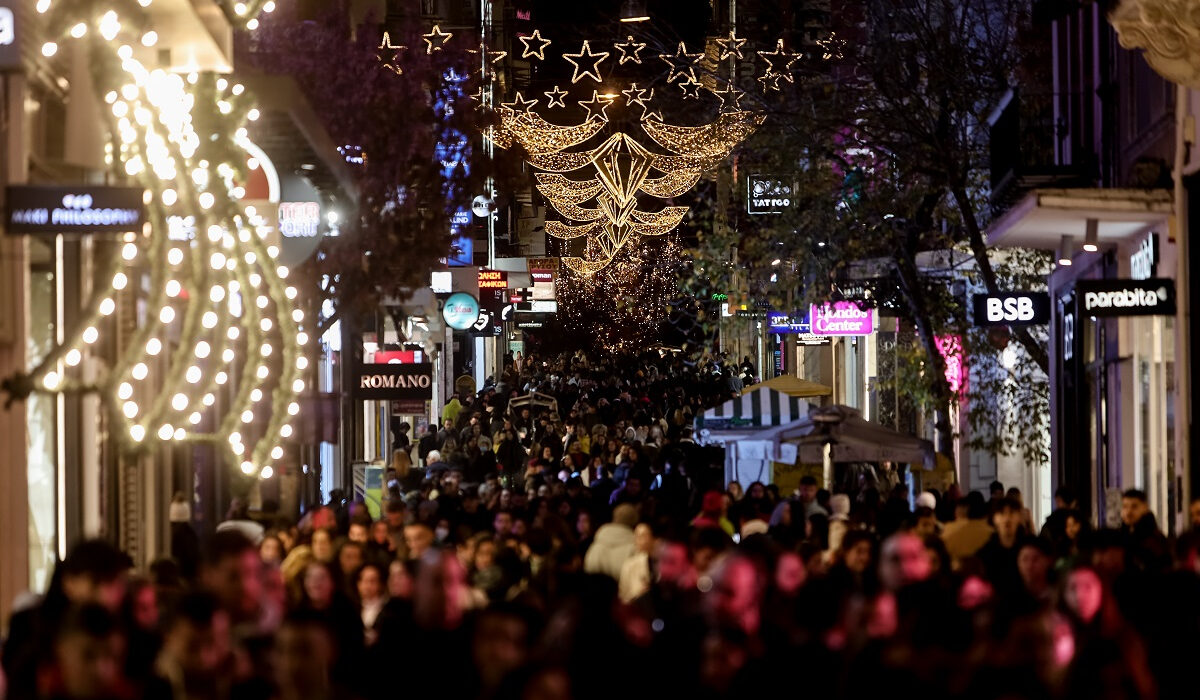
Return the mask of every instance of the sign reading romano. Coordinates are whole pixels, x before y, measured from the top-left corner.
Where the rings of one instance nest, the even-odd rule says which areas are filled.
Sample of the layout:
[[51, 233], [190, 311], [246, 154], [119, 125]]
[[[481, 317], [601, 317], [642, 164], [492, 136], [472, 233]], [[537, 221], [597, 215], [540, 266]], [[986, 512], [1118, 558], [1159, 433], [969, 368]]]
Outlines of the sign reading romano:
[[1012, 326], [1047, 324], [1050, 318], [1050, 299], [1047, 292], [1015, 292], [995, 295], [985, 294], [976, 294], [973, 298], [974, 322], [976, 326], [983, 327], [1006, 325]]
[[413, 364], [366, 364], [357, 366], [354, 382], [353, 395], [359, 400], [385, 400], [392, 401], [415, 400], [432, 400], [432, 363], [415, 363]]
[[140, 232], [145, 219], [144, 190], [137, 188], [97, 186], [60, 187], [54, 186], [9, 186], [6, 192], [6, 229], [8, 233], [17, 234], [113, 233]]
[[1158, 315], [1174, 315], [1176, 311], [1175, 280], [1158, 278], [1143, 280], [1082, 280], [1076, 283], [1076, 298], [1082, 315], [1094, 317], [1108, 317]]

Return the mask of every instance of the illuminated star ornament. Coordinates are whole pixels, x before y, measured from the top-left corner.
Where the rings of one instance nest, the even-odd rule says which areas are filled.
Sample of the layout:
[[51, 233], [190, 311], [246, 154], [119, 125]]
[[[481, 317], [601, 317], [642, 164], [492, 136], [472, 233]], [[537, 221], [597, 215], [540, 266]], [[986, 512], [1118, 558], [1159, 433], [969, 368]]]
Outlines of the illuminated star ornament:
[[444, 45], [452, 38], [453, 34], [442, 31], [439, 25], [434, 25], [431, 32], [422, 35], [423, 39], [427, 45], [426, 50], [426, 54], [431, 54], [435, 51], [439, 51], [443, 49]]
[[399, 75], [403, 73], [402, 68], [396, 64], [400, 52], [406, 50], [406, 46], [393, 44], [389, 33], [385, 31], [382, 36], [381, 42], [378, 47], [381, 53], [377, 57], [383, 64], [384, 68]]
[[679, 86], [683, 92], [683, 99], [699, 99], [699, 92], [702, 86], [700, 83], [693, 79], [690, 79], [679, 83]]
[[660, 54], [659, 58], [669, 66], [669, 73], [666, 82], [671, 83], [678, 79], [686, 76], [692, 81], [697, 82], [695, 67], [704, 55], [699, 53], [693, 54], [686, 53], [685, 43], [679, 42], [677, 54]]
[[477, 49], [468, 49], [467, 52], [473, 55], [487, 55], [487, 63], [494, 65], [507, 56], [507, 51], [497, 50], [489, 50], [486, 44], [481, 43]]
[[539, 60], [545, 60], [544, 50], [553, 42], [542, 37], [539, 29], [535, 29], [532, 35], [518, 37], [524, 47], [520, 58], [528, 58], [533, 57]]
[[502, 103], [502, 106], [509, 108], [515, 111], [528, 112], [539, 102], [535, 99], [527, 100], [523, 99], [521, 92], [517, 91], [514, 101], [506, 103]]
[[556, 84], [551, 91], [547, 91], [542, 94], [546, 95], [549, 99], [547, 108], [565, 108], [565, 103], [563, 99], [569, 92], [560, 89]]
[[579, 101], [579, 105], [588, 110], [588, 120], [598, 119], [602, 121], [607, 121], [608, 119], [606, 112], [607, 107], [611, 104], [613, 98], [602, 96], [595, 89], [591, 100], [583, 101]]
[[791, 69], [801, 56], [800, 54], [786, 53], [784, 49], [783, 40], [779, 38], [774, 52], [758, 51], [758, 55], [763, 59], [767, 66], [764, 75], [775, 86], [771, 89], [778, 90], [778, 79], [780, 78], [790, 83], [795, 82], [790, 73]]
[[735, 31], [731, 30], [727, 38], [721, 38], [715, 39], [715, 43], [720, 47], [719, 60], [724, 60], [734, 55], [739, 60], [744, 59], [741, 47], [747, 43], [746, 39], [737, 38]]
[[[608, 52], [593, 53], [591, 49], [588, 40], [584, 40], [581, 51], [576, 54], [564, 54], [563, 58], [574, 66], [572, 84], [576, 84], [585, 77], [589, 77], [598, 82], [602, 82], [599, 70], [600, 63], [610, 56]], [[581, 64], [590, 66], [581, 72]]]
[[[211, 446], [248, 476], [269, 479], [282, 466], [306, 386], [306, 318], [295, 289], [286, 282], [289, 271], [275, 261], [279, 251], [261, 214], [240, 201], [246, 194], [233, 163], [251, 157], [244, 124], [260, 117], [244, 87], [225, 77], [203, 72], [190, 79], [143, 65], [127, 51], [136, 41], [148, 46], [144, 32], [149, 20], [133, 2], [89, 2], [100, 17], [98, 33], [77, 33], [79, 3], [41, 4], [46, 36], [81, 39], [79, 49], [90, 63], [114, 68], [92, 73], [99, 106], [110, 114], [122, 137], [107, 148], [111, 180], [143, 191], [147, 223], [122, 235], [110, 260], [97, 262], [97, 279], [105, 280], [83, 304], [77, 322], [31, 371], [2, 382], [9, 394], [84, 392], [97, 394], [109, 411], [108, 434], [123, 451], [134, 453], [162, 444]], [[88, 362], [92, 349], [129, 325], [111, 363]], [[193, 222], [173, 240], [170, 219]]]
[[624, 43], [615, 43], [614, 48], [618, 49], [621, 53], [618, 65], [623, 65], [627, 62], [632, 62], [639, 65], [642, 63], [640, 53], [648, 45], [645, 43], [637, 42], [631, 34]]
[[654, 89], [648, 90], [638, 87], [638, 83], [632, 83], [630, 87], [621, 91], [625, 97], [627, 106], [637, 105], [642, 108], [642, 115], [644, 116], [648, 108], [648, 101], [653, 99]]
[[721, 112], [730, 111], [741, 111], [740, 101], [745, 97], [745, 92], [739, 89], [730, 81], [723, 90], [709, 90], [721, 100]]

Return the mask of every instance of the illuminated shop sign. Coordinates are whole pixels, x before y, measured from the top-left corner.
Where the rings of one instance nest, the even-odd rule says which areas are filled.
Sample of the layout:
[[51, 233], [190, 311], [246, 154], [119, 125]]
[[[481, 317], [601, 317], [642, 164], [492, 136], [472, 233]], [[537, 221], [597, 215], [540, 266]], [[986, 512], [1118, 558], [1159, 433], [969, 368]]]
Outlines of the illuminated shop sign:
[[508, 285], [507, 272], [494, 270], [482, 269], [478, 273], [478, 285], [479, 289], [506, 289]]
[[472, 327], [478, 318], [480, 309], [479, 303], [473, 296], [463, 293], [455, 293], [447, 299], [442, 310], [443, 319], [450, 328], [457, 330], [465, 330]]
[[16, 234], [111, 233], [140, 232], [145, 221], [144, 190], [139, 188], [117, 187], [83, 187], [9, 186], [7, 190], [6, 228], [8, 233]]
[[795, 198], [795, 178], [791, 176], [765, 175], [757, 175], [753, 174], [748, 176], [747, 189], [747, 213], [752, 215], [773, 214], [780, 214], [794, 206]]
[[362, 400], [432, 400], [432, 364], [428, 362], [408, 364], [366, 364], [357, 367], [353, 385], [353, 393], [356, 398]]
[[1153, 278], [1157, 273], [1157, 266], [1159, 255], [1157, 234], [1151, 232], [1141, 243], [1138, 248], [1130, 257], [1130, 277], [1135, 280], [1145, 280]]
[[875, 308], [862, 308], [858, 302], [850, 301], [835, 301], [812, 306], [810, 310], [811, 332], [818, 335], [837, 336], [858, 336], [871, 334], [875, 327]]
[[1076, 294], [1082, 315], [1093, 317], [1111, 317], [1157, 315], [1173, 315], [1177, 312], [1174, 280], [1152, 278], [1144, 280], [1082, 280], [1076, 283]]
[[278, 220], [280, 232], [284, 238], [313, 238], [319, 236], [321, 220], [320, 205], [316, 202], [281, 202], [279, 206]]
[[1015, 326], [1047, 324], [1050, 319], [1050, 298], [1048, 293], [1040, 292], [1015, 292], [1003, 294], [976, 294], [973, 298], [974, 322], [976, 326], [984, 327], [1004, 325]]
[[792, 314], [776, 311], [768, 311], [767, 317], [769, 332], [781, 334], [790, 334], [811, 333], [811, 326], [808, 314], [801, 314], [797, 312]]

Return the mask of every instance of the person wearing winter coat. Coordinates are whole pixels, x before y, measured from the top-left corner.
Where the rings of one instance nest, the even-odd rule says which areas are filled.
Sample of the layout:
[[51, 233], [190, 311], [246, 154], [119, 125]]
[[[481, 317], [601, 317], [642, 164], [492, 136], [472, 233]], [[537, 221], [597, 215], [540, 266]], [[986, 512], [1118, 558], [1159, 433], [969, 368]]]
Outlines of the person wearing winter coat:
[[620, 579], [622, 568], [626, 560], [636, 552], [634, 532], [638, 519], [637, 509], [629, 504], [620, 504], [613, 510], [613, 521], [601, 526], [597, 531], [593, 542], [584, 559], [584, 570], [588, 573], [606, 574], [616, 580]]

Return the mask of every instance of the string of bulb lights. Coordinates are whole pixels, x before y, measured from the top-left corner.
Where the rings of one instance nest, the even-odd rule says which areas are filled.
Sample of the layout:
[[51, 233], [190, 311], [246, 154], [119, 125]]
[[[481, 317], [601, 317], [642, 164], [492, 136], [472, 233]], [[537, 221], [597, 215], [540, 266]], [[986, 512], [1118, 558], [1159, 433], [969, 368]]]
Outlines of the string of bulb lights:
[[[148, 69], [134, 57], [134, 46], [153, 47], [158, 39], [147, 10], [154, 0], [37, 0], [36, 9], [44, 18], [47, 35], [41, 54], [54, 57], [62, 40], [87, 52], [110, 135], [105, 158], [119, 180], [144, 189], [148, 220], [142, 231], [125, 234], [109, 266], [108, 284], [85, 305], [81, 323], [28, 374], [35, 390], [50, 392], [98, 391], [123, 429], [113, 432], [127, 448], [136, 449], [154, 441], [222, 445], [246, 475], [271, 478], [284, 455], [284, 441], [293, 435], [307, 364], [303, 311], [295, 307], [298, 290], [285, 282], [289, 271], [275, 262], [279, 250], [266, 240], [270, 229], [258, 211], [241, 204], [248, 139], [245, 123], [260, 117], [244, 87], [213, 73], [178, 74]], [[146, 317], [120, 350], [115, 362], [93, 382], [80, 379], [85, 354], [110, 330], [122, 302], [132, 300], [149, 275]], [[274, 0], [222, 3], [231, 19], [249, 30], [257, 29], [259, 13], [274, 10]], [[195, 234], [190, 240], [170, 240], [168, 221], [172, 216], [195, 217]]]

